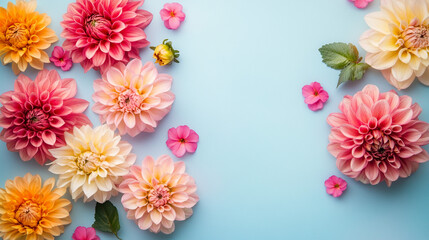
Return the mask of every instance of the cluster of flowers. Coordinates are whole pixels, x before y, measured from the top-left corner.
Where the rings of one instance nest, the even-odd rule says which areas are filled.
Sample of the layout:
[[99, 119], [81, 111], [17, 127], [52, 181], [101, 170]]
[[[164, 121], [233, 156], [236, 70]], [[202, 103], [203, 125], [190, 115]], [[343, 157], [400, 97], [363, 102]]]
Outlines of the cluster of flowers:
[[[6, 142], [8, 150], [17, 152], [23, 161], [34, 159], [42, 165], [48, 162], [50, 172], [59, 176], [54, 190], [55, 180], [51, 178], [42, 183], [40, 176], [30, 174], [7, 181], [4, 189], [0, 188], [0, 237], [6, 240], [24, 239], [53, 239], [63, 233], [64, 226], [71, 223], [69, 213], [72, 207], [71, 202], [63, 197], [68, 187], [72, 198], [103, 203], [119, 193], [123, 194], [122, 203], [130, 218], [142, 229], [154, 232], [172, 233], [175, 227], [174, 222], [184, 220], [192, 215], [192, 208], [199, 200], [194, 179], [186, 173], [184, 161], [175, 162], [166, 154], [155, 160], [149, 156], [145, 158], [140, 166], [134, 165], [137, 156], [131, 152], [132, 146], [127, 142], [121, 140], [121, 135], [127, 134], [133, 137], [142, 132], [154, 132], [158, 122], [169, 113], [176, 96], [171, 92], [172, 78], [169, 74], [160, 74], [152, 61], [144, 64], [140, 60], [139, 49], [149, 46], [144, 30], [152, 21], [152, 13], [139, 9], [144, 0], [80, 0], [70, 4], [62, 22], [63, 31], [61, 35], [65, 40], [63, 47], [56, 46], [50, 59], [44, 50], [59, 39], [48, 26], [51, 20], [47, 15], [36, 12], [36, 0], [16, 0], [16, 4], [9, 2], [7, 9], [0, 8], [0, 54], [3, 64], [12, 63], [12, 69], [17, 74], [26, 70], [28, 64], [40, 71], [34, 81], [21, 73], [16, 80], [14, 89], [0, 95], [0, 125], [3, 129], [0, 134], [0, 139]], [[103, 76], [94, 82], [93, 111], [99, 115], [102, 125], [94, 128], [84, 112], [89, 107], [89, 102], [75, 97], [77, 90], [77, 82], [72, 78], [62, 79], [56, 70], [43, 70], [44, 64], [50, 62], [68, 72], [74, 63], [80, 63], [86, 72], [91, 69], [99, 70]], [[166, 143], [176, 157], [182, 157], [187, 152], [196, 152], [199, 136], [195, 131], [185, 125], [169, 129]], [[167, 29], [177, 29], [185, 18], [181, 4], [168, 2], [159, 13]], [[165, 42], [155, 49], [154, 57], [161, 66], [177, 60], [178, 52], [172, 48], [171, 42]], [[73, 235], [74, 240], [100, 240], [93, 228], [78, 227]]]

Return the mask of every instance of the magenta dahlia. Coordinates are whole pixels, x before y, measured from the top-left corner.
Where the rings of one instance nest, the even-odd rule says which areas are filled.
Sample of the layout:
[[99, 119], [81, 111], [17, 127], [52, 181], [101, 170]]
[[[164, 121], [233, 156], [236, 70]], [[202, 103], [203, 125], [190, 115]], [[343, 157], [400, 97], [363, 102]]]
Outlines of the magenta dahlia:
[[394, 91], [379, 93], [379, 89], [373, 85], [367, 85], [364, 89], [353, 96], [345, 96], [339, 107], [342, 113], [333, 113], [328, 116], [327, 121], [332, 128], [329, 140], [328, 150], [337, 160], [337, 168], [346, 175], [362, 182], [374, 185], [384, 181], [389, 185], [400, 177], [405, 178], [409, 176], [418, 169], [419, 164], [429, 160], [429, 155], [421, 146], [429, 144], [429, 124], [418, 119], [422, 109], [417, 103], [412, 104], [412, 98], [408, 96], [400, 96]]
[[77, 87], [74, 79], [61, 79], [58, 73], [54, 70], [44, 70], [39, 73], [34, 81], [22, 74], [16, 80], [14, 90], [4, 93], [0, 96], [0, 102], [3, 106], [0, 109], [0, 127], [4, 128], [0, 134], [0, 139], [6, 142], [8, 150], [18, 152], [22, 160], [27, 161], [34, 157], [37, 162], [42, 165], [48, 160], [54, 160], [53, 156], [50, 154], [49, 149], [57, 148], [65, 145], [64, 133], [73, 129], [73, 126], [92, 125], [87, 116], [83, 114], [90, 103], [86, 100], [75, 98]]
[[86, 72], [92, 68], [99, 70], [103, 73], [112, 65], [118, 62], [128, 63], [132, 57], [140, 60], [139, 49], [150, 45], [143, 30], [152, 21], [152, 13], [137, 8], [144, 4], [144, 0], [139, 0], [135, 1], [129, 0], [77, 0], [77, 2], [69, 5], [67, 13], [63, 15], [64, 20], [61, 24], [64, 30], [60, 35], [66, 39], [63, 45], [64, 49], [71, 52], [73, 62], [80, 63]]

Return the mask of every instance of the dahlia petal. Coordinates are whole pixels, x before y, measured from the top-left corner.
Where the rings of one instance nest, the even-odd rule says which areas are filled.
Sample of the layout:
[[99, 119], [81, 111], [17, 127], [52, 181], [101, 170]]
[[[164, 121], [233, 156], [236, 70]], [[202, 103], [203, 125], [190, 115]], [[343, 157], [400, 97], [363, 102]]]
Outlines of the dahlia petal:
[[99, 46], [100, 46], [100, 50], [105, 53], [109, 53], [110, 47], [110, 42], [105, 40], [101, 40]]
[[138, 225], [140, 229], [145, 230], [149, 229], [151, 227], [152, 223], [152, 221], [149, 213], [145, 213], [142, 218], [141, 217], [138, 221]]
[[413, 115], [413, 111], [410, 109], [402, 109], [398, 110], [393, 113], [392, 114], [392, 123], [396, 125], [402, 125], [408, 123], [411, 119]]
[[89, 102], [85, 100], [76, 98], [71, 98], [73, 99], [66, 99], [63, 104], [71, 108], [73, 113], [81, 113], [85, 111], [89, 105]]
[[121, 21], [115, 21], [112, 25], [112, 31], [116, 32], [117, 33], [118, 33], [125, 29], [126, 27], [126, 25]]
[[388, 170], [384, 173], [384, 177], [385, 176], [387, 180], [392, 181], [392, 182], [397, 180], [399, 177], [399, 171], [396, 169], [392, 167], [388, 166], [387, 169]]
[[355, 138], [360, 135], [357, 129], [354, 127], [348, 124], [345, 124], [340, 127], [340, 129], [341, 133], [345, 136], [349, 138]]
[[[403, 81], [405, 81], [412, 77], [414, 72], [408, 65], [399, 61], [392, 67], [392, 74], [395, 79], [400, 82]], [[381, 70], [383, 70], [382, 68]]]
[[56, 141], [56, 137], [55, 133], [50, 130], [44, 130], [42, 134], [42, 138], [45, 143], [52, 146], [53, 145], [54, 145]]
[[160, 224], [160, 223], [162, 219], [162, 215], [158, 210], [154, 209], [154, 210], [150, 212], [150, 217], [153, 223], [156, 224]]
[[402, 63], [403, 62], [398, 62], [398, 54], [395, 52], [379, 52], [375, 53], [368, 53], [365, 58], [365, 61], [374, 68], [378, 70], [384, 70], [389, 69], [393, 67]]
[[370, 27], [370, 28], [375, 30], [386, 35], [390, 34], [390, 30], [388, 18], [384, 12], [374, 12], [365, 16], [365, 20], [366, 22]]
[[133, 113], [127, 112], [124, 116], [124, 121], [128, 128], [134, 128], [136, 123], [135, 115]]
[[118, 61], [119, 61], [123, 60], [124, 56], [124, 52], [120, 46], [119, 44], [111, 44], [110, 47], [109, 55], [114, 59]]
[[408, 159], [408, 160], [414, 162], [419, 163], [423, 163], [428, 161], [429, 159], [429, 155], [426, 150], [423, 150], [422, 152], [416, 155], [412, 156], [413, 157]]
[[95, 182], [96, 181], [89, 182], [89, 181], [85, 183], [82, 187], [84, 193], [88, 198], [94, 195], [97, 191], [97, 186]]
[[390, 110], [390, 107], [387, 101], [385, 100], [381, 100], [379, 101], [378, 101], [372, 106], [371, 113], [372, 116], [378, 119], [380, 119], [384, 116], [389, 114]]
[[[98, 51], [97, 52], [94, 56], [92, 60], [93, 60], [94, 67], [95, 66], [97, 67], [103, 65], [105, 62], [107, 55], [108, 54]], [[101, 45], [100, 46], [101, 48]]]
[[124, 39], [123, 35], [121, 33], [113, 32], [109, 37], [109, 41], [113, 43], [121, 43]]
[[358, 172], [362, 171], [367, 165], [367, 161], [363, 158], [352, 158], [351, 163], [350, 161], [350, 166], [353, 171]]
[[142, 28], [146, 28], [151, 22], [153, 18], [153, 14], [145, 10], [139, 9], [135, 12], [137, 12], [137, 15], [135, 19], [134, 20], [134, 24]]
[[99, 49], [99, 45], [97, 44], [92, 44], [90, 45], [86, 48], [84, 49], [86, 58], [90, 59], [93, 58], [93, 57]]
[[16, 150], [20, 150], [26, 148], [28, 146], [29, 140], [28, 138], [21, 138], [17, 140], [15, 146], [15, 148]]
[[136, 27], [129, 27], [127, 28], [121, 32], [125, 39], [126, 39], [131, 42], [135, 42], [144, 39], [146, 39], [146, 35], [144, 31], [140, 28]]
[[[70, 188], [71, 193], [76, 191], [80, 188], [85, 184], [87, 179], [86, 175], [76, 174], [72, 177], [71, 181]], [[55, 174], [55, 168], [54, 167], [58, 165], [52, 165], [49, 169], [49, 171], [54, 172]], [[59, 172], [61, 173], [56, 173], [57, 174], [63, 174], [63, 172]]]

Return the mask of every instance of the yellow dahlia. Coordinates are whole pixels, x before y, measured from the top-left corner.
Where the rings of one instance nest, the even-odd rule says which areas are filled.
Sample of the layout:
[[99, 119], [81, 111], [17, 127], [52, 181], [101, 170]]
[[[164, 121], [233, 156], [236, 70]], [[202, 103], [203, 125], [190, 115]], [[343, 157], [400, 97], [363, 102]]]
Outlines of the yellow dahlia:
[[381, 0], [381, 11], [369, 14], [364, 18], [371, 29], [365, 32], [360, 39], [361, 46], [367, 51], [366, 62], [375, 69], [380, 70], [389, 83], [399, 89], [404, 89], [410, 86], [416, 77], [425, 85], [429, 85], [429, 71], [426, 71], [429, 65], [429, 0]]
[[7, 9], [0, 7], [0, 56], [4, 65], [12, 62], [12, 68], [15, 74], [25, 71], [29, 63], [34, 69], [42, 70], [44, 63], [49, 63], [49, 56], [43, 50], [49, 48], [52, 43], [59, 41], [53, 30], [47, 27], [51, 21], [50, 17], [45, 14], [41, 14], [35, 11], [37, 5], [36, 0], [25, 1], [23, 0], [16, 0], [16, 6], [12, 2], [8, 2]]
[[71, 224], [71, 219], [69, 215], [72, 206], [69, 200], [61, 198], [65, 192], [64, 188], [53, 189], [55, 184], [55, 179], [51, 178], [45, 181], [43, 185], [39, 175], [32, 175], [29, 173], [22, 177], [17, 177], [13, 180], [8, 180], [5, 185], [5, 189], [0, 188], [0, 237], [5, 240], [44, 240], [42, 239], [52, 240], [64, 232], [64, 225]]
[[117, 186], [122, 181], [122, 177], [129, 173], [129, 168], [135, 163], [136, 155], [131, 153], [132, 146], [128, 142], [122, 141], [120, 136], [115, 134], [106, 124], [95, 128], [86, 125], [80, 128], [75, 127], [72, 133], [65, 133], [66, 146], [49, 150], [56, 160], [50, 166], [49, 171], [60, 176], [56, 185], [59, 187], [70, 187], [70, 192], [74, 201], [84, 196], [84, 202], [94, 200], [101, 203], [105, 202], [118, 193]]

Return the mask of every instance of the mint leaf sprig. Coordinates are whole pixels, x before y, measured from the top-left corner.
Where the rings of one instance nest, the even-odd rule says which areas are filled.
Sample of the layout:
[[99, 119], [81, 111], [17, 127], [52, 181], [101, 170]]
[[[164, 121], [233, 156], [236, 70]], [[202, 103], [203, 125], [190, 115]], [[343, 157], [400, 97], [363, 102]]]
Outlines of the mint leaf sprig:
[[362, 57], [359, 57], [359, 53], [355, 45], [338, 42], [335, 43], [327, 44], [318, 49], [322, 56], [323, 62], [328, 66], [332, 68], [337, 70], [341, 70], [338, 82], [337, 87], [343, 83], [348, 81], [352, 81], [361, 79], [364, 75], [366, 71], [370, 66], [366, 63], [362, 63]]
[[106, 232], [113, 233], [116, 237], [117, 239], [121, 240], [118, 235], [118, 231], [120, 230], [120, 226], [118, 213], [117, 208], [109, 201], [107, 201], [102, 204], [101, 204], [97, 202], [95, 212], [95, 221], [92, 226], [94, 228], [101, 231]]

